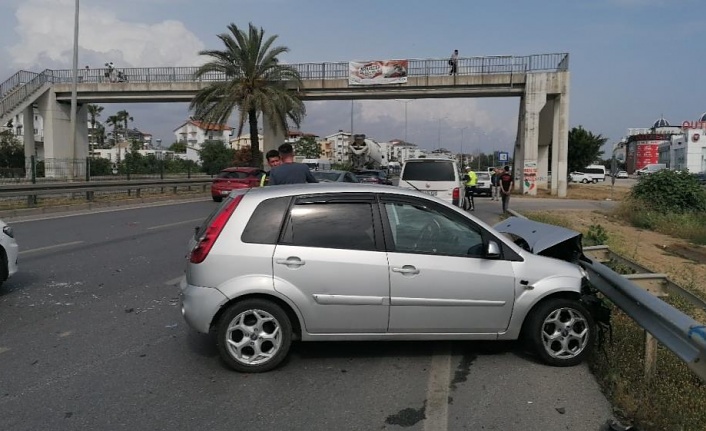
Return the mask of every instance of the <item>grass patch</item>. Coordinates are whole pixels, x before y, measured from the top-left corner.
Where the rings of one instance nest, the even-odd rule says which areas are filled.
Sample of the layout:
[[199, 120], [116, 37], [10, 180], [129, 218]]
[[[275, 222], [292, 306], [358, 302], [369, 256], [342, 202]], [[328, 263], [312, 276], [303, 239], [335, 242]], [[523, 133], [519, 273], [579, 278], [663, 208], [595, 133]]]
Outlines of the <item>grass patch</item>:
[[637, 228], [650, 230], [675, 237], [685, 239], [695, 244], [706, 245], [706, 213], [702, 212], [686, 212], [682, 213], [666, 212], [660, 212], [653, 210], [647, 209], [637, 201], [633, 200], [627, 200], [620, 203], [614, 214]]
[[531, 212], [523, 213], [524, 216], [531, 220], [552, 225], [564, 227], [569, 229], [573, 229], [571, 220], [568, 218], [554, 212], [545, 212]]

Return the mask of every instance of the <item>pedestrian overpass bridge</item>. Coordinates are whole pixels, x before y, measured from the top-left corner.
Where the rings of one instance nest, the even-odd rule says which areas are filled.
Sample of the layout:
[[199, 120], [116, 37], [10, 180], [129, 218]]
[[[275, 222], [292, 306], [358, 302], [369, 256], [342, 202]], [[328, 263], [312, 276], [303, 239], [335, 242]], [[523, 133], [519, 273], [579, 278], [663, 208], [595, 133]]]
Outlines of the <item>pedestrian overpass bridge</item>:
[[[349, 81], [349, 62], [290, 64], [301, 74], [303, 87], [299, 89], [304, 101], [495, 97], [516, 97], [520, 98], [517, 135], [514, 154], [516, 185], [523, 193], [535, 195], [538, 188], [550, 188], [552, 194], [564, 197], [566, 193], [568, 139], [569, 57], [567, 53], [521, 56], [495, 56], [458, 58], [457, 74], [449, 75], [448, 59], [408, 59], [407, 78], [405, 83], [376, 85], [352, 85]], [[71, 146], [70, 104], [74, 78], [71, 70], [45, 70], [39, 73], [20, 71], [0, 85], [0, 124], [5, 124], [16, 115], [23, 114], [25, 152], [27, 156], [34, 154], [33, 114], [35, 106], [44, 120], [44, 158], [82, 159], [88, 156], [87, 103], [135, 103], [190, 102], [197, 91], [215, 82], [227, 80], [226, 75], [214, 73], [195, 79], [196, 67], [120, 68], [121, 80], [106, 69], [82, 69], [77, 72], [77, 99], [78, 103], [76, 149]], [[276, 147], [285, 137], [264, 123], [264, 151]], [[551, 170], [549, 164], [549, 148], [553, 149]], [[553, 172], [550, 184], [547, 179], [549, 171]]]

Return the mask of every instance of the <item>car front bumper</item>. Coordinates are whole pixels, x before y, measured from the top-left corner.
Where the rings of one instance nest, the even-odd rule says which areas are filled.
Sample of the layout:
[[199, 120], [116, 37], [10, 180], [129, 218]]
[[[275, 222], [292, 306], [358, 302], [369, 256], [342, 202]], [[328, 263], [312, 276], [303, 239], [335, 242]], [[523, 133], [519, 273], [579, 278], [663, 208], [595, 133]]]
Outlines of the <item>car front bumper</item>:
[[202, 333], [208, 333], [213, 319], [216, 314], [224, 303], [229, 299], [217, 289], [191, 285], [186, 282], [185, 276], [180, 283], [181, 295], [180, 293], [182, 315], [189, 326], [195, 330]]

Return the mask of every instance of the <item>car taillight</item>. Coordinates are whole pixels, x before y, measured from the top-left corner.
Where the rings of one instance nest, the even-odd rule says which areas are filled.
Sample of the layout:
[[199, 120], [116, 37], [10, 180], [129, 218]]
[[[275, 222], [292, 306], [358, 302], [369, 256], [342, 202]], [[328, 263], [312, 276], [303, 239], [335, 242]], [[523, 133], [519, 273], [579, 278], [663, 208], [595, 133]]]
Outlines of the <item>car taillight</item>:
[[454, 188], [452, 194], [452, 199], [456, 201], [458, 201], [460, 198], [460, 188]]
[[204, 261], [218, 237], [239, 203], [242, 199], [243, 195], [238, 195], [226, 204], [222, 210], [214, 217], [212, 221], [206, 229], [204, 233], [199, 239], [197, 244], [190, 253], [190, 263], [200, 263]]

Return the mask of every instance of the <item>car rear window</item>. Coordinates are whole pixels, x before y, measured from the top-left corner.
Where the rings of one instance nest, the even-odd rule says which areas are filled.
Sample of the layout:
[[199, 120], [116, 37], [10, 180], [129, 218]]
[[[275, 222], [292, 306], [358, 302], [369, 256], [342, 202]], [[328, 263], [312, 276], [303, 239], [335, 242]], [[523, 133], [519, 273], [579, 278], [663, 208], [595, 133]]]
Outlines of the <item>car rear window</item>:
[[482, 172], [481, 173], [477, 173], [477, 179], [480, 180], [490, 180], [490, 176], [488, 173]]
[[218, 174], [218, 178], [237, 179], [243, 179], [247, 177], [249, 175], [245, 172], [233, 171], [222, 171]]
[[456, 181], [453, 162], [449, 161], [424, 161], [422, 162], [407, 162], [404, 167], [403, 170], [402, 180], [413, 181]]
[[281, 225], [289, 205], [290, 197], [280, 197], [278, 198], [268, 199], [260, 203], [254, 211], [243, 232], [241, 240], [246, 243], [271, 244], [276, 244], [278, 238], [280, 233]]

